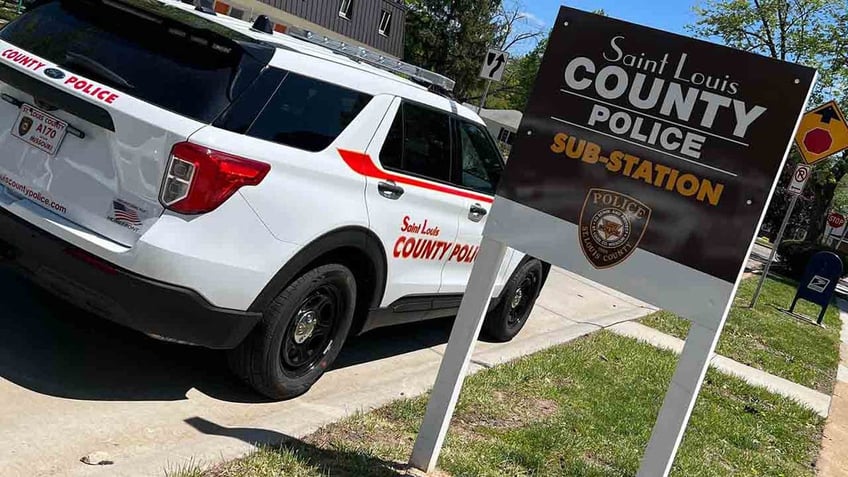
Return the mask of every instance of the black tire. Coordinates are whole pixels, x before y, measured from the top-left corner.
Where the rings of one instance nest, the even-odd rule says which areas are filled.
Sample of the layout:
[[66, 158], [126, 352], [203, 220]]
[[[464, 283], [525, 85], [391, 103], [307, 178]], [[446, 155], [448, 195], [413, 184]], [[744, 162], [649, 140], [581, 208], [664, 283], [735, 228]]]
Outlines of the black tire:
[[289, 285], [271, 302], [254, 330], [237, 348], [229, 352], [228, 361], [233, 372], [260, 393], [270, 398], [279, 400], [292, 398], [304, 393], [316, 382], [333, 363], [341, 349], [352, 323], [356, 302], [356, 284], [354, 275], [348, 268], [337, 264], [328, 264], [310, 270]]
[[543, 283], [544, 271], [542, 263], [536, 259], [529, 259], [515, 270], [502, 291], [500, 303], [488, 313], [484, 321], [482, 332], [484, 338], [496, 342], [506, 342], [512, 340], [523, 328], [539, 294]]

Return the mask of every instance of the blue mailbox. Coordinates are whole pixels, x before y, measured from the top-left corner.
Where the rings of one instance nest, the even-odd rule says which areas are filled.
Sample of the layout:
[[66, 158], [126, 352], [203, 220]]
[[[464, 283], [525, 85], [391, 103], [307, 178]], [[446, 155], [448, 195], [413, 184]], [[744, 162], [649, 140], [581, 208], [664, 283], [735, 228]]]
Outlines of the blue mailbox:
[[821, 306], [821, 310], [818, 317], [817, 323], [821, 325], [827, 308], [830, 302], [838, 282], [842, 275], [843, 265], [838, 255], [832, 252], [824, 251], [814, 255], [808, 263], [789, 311], [793, 312], [799, 299], [803, 299]]

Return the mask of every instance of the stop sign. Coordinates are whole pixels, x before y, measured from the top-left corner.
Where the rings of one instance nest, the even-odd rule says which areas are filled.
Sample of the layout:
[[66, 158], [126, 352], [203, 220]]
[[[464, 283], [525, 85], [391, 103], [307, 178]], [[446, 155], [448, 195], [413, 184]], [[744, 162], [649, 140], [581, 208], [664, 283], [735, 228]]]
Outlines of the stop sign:
[[827, 218], [827, 224], [834, 228], [838, 228], [842, 227], [845, 223], [845, 217], [838, 213], [832, 212]]
[[815, 154], [820, 154], [830, 149], [833, 143], [832, 137], [829, 131], [820, 128], [816, 128], [807, 132], [803, 140], [804, 145], [807, 150]]

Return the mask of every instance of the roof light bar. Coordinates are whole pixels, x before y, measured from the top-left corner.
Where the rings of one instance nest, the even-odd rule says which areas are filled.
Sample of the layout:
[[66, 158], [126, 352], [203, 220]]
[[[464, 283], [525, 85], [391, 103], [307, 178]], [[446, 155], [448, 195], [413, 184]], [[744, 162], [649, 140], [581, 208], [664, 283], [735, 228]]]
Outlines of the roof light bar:
[[286, 33], [300, 39], [329, 49], [335, 52], [349, 57], [355, 60], [364, 62], [381, 69], [395, 73], [405, 75], [414, 79], [434, 85], [447, 91], [454, 91], [455, 81], [442, 75], [396, 59], [387, 57], [377, 52], [363, 47], [350, 45], [342, 41], [322, 35], [316, 34], [310, 31], [290, 25]]

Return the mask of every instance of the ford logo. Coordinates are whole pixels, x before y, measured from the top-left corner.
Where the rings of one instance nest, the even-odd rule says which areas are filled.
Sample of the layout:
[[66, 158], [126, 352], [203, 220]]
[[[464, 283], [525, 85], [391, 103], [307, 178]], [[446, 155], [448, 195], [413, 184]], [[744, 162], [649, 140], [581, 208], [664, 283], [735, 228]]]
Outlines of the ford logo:
[[53, 68], [48, 68], [44, 70], [44, 74], [50, 78], [55, 79], [61, 79], [65, 77], [65, 73], [63, 71]]

